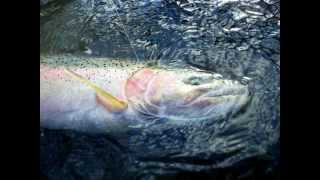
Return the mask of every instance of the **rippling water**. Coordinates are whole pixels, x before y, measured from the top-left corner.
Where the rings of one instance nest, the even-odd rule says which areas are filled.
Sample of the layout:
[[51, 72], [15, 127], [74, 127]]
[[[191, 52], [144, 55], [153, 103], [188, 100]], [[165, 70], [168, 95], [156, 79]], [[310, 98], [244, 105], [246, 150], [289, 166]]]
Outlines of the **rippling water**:
[[[40, 52], [54, 54], [63, 53], [80, 54], [86, 56], [111, 57], [117, 59], [125, 58], [137, 61], [144, 59], [156, 60], [160, 63], [175, 66], [191, 65], [205, 70], [217, 72], [228, 78], [242, 80], [251, 79], [248, 81], [253, 97], [247, 115], [240, 120], [228, 122], [224, 125], [200, 124], [161, 131], [157, 131], [157, 127], [142, 130], [138, 135], [132, 135], [130, 151], [135, 155], [128, 160], [132, 171], [141, 174], [169, 174], [180, 170], [185, 171], [201, 171], [230, 166], [244, 159], [255, 156], [269, 154], [274, 158], [278, 152], [277, 146], [280, 130], [280, 47], [279, 43], [280, 33], [280, 16], [279, 1], [272, 0], [103, 0], [49, 0], [40, 2]], [[73, 161], [92, 164], [98, 155], [91, 155], [96, 153], [106, 155], [100, 146], [104, 142], [98, 142], [87, 137], [83, 140], [77, 138], [81, 143], [90, 141], [87, 150], [81, 150], [81, 158], [77, 152], [69, 152], [64, 167], [73, 165], [79, 175], [86, 178], [107, 179], [107, 173], [102, 170], [110, 166], [98, 160], [96, 165], [79, 166], [75, 165]], [[125, 156], [115, 147], [117, 156]], [[77, 150], [79, 144], [74, 143], [73, 148]], [[56, 166], [50, 163], [42, 166]], [[48, 142], [43, 138], [43, 144]], [[93, 171], [91, 175], [89, 170]]]

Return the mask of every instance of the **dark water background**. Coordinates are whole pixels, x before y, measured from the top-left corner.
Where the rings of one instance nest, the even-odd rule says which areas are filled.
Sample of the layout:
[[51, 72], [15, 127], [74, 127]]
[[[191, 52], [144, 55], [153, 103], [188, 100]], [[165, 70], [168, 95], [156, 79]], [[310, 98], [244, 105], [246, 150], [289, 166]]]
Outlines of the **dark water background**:
[[280, 1], [274, 0], [128, 0], [40, 0], [40, 53], [68, 53], [77, 55], [132, 59], [132, 60], [155, 59], [161, 63], [176, 66], [190, 65], [203, 69], [219, 73], [228, 78], [235, 79], [250, 78], [249, 87], [254, 96], [246, 114], [244, 123], [229, 120], [225, 128], [219, 129], [221, 123], [192, 125], [187, 127], [160, 129], [151, 127], [131, 136], [128, 146], [124, 146], [111, 137], [89, 135], [67, 131], [56, 131], [40, 128], [40, 160], [42, 176], [49, 179], [190, 179], [270, 179], [278, 177], [280, 134], [280, 18]]

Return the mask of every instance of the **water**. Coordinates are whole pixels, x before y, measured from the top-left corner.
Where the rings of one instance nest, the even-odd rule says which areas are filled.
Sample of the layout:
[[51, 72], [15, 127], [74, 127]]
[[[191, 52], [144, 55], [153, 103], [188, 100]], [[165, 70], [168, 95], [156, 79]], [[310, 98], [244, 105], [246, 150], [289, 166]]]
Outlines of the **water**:
[[[43, 2], [41, 6], [40, 35], [41, 53], [68, 53], [86, 56], [101, 57], [138, 61], [151, 59], [172, 66], [193, 66], [201, 69], [218, 73], [227, 78], [243, 81], [249, 84], [253, 97], [245, 115], [235, 120], [201, 123], [172, 128], [164, 127], [159, 129], [159, 124], [152, 125], [148, 128], [131, 133], [129, 141], [130, 149], [111, 151], [126, 159], [127, 163], [115, 163], [123, 168], [123, 175], [115, 169], [112, 174], [102, 170], [115, 167], [103, 161], [89, 167], [77, 166], [75, 162], [91, 163], [100, 156], [107, 156], [109, 152], [97, 152], [94, 147], [100, 145], [105, 147], [107, 143], [94, 141], [95, 137], [81, 139], [83, 135], [65, 134], [59, 136], [66, 136], [81, 143], [87, 144], [91, 148], [84, 149], [74, 145], [68, 148], [81, 151], [87, 159], [72, 151], [66, 155], [62, 168], [45, 173], [57, 178], [73, 168], [77, 175], [86, 179], [124, 179], [136, 173], [138, 177], [149, 177], [153, 174], [163, 175], [186, 171], [194, 172], [212, 170], [221, 167], [228, 167], [248, 158], [275, 152], [277, 155], [279, 150], [274, 148], [278, 142], [280, 125], [280, 49], [279, 45], [280, 31], [280, 14], [278, 1], [218, 0], [155, 0], [151, 1], [115, 0], [80, 0], [66, 1], [53, 0], [49, 3]], [[44, 154], [52, 149], [43, 146]], [[43, 136], [45, 142], [45, 138], [55, 138], [50, 135]], [[89, 169], [99, 169], [94, 172], [90, 173]], [[43, 166], [56, 166], [51, 163]]]

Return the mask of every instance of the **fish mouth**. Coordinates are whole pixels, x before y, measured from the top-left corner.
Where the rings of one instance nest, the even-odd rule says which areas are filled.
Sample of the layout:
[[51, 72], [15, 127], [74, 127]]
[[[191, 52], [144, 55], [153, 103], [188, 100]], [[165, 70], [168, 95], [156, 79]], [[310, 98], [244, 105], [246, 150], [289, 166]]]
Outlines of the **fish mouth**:
[[223, 101], [223, 99], [231, 99], [229, 98], [235, 99], [240, 98], [238, 99], [245, 98], [249, 99], [250, 94], [247, 86], [236, 83], [228, 84], [230, 85], [223, 86], [219, 86], [205, 85], [189, 92], [189, 96], [187, 96], [185, 100], [186, 104], [184, 105], [203, 99], [219, 100]]
[[234, 96], [242, 96], [247, 94], [248, 92], [247, 88], [245, 87], [230, 87], [226, 88], [217, 90], [211, 91], [207, 94], [205, 95], [208, 97], [217, 97]]

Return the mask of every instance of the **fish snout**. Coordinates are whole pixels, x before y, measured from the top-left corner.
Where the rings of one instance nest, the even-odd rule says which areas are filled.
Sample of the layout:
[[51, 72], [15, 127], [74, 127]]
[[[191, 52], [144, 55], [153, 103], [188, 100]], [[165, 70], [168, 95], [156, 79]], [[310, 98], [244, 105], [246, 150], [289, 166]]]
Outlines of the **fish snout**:
[[218, 102], [223, 102], [223, 99], [228, 100], [228, 101], [232, 99], [241, 99], [241, 97], [248, 98], [250, 93], [249, 94], [248, 86], [242, 84], [236, 81], [230, 80], [218, 80], [214, 79], [209, 83], [203, 84], [198, 86], [191, 90], [187, 93], [186, 94], [184, 98], [184, 104], [189, 104], [192, 102], [199, 101], [205, 99], [210, 101], [207, 102], [216, 102], [213, 104], [218, 104]]

